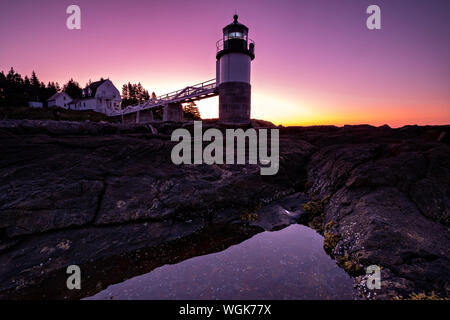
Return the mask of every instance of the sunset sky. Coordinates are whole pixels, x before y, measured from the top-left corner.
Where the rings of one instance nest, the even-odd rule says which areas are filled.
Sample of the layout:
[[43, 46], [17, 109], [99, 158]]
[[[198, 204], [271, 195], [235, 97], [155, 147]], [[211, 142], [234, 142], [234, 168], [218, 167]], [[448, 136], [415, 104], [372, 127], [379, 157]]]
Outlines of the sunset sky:
[[[146, 89], [159, 95], [215, 77], [215, 43], [221, 36], [222, 28], [231, 21], [236, 10], [240, 21], [249, 27], [249, 37], [255, 41], [256, 58], [252, 63], [252, 118], [269, 120], [277, 124], [292, 125], [334, 124], [338, 125], [365, 123], [376, 125], [388, 124], [394, 127], [410, 124], [450, 124], [450, 0], [438, 0], [368, 0], [236, 0], [219, 1], [211, 0], [129, 0], [125, 1], [105, 0], [26, 0], [0, 1], [0, 69], [6, 72], [13, 66], [23, 77], [35, 70], [42, 82], [56, 81], [62, 84], [73, 78], [83, 85], [90, 79], [94, 81], [102, 77], [109, 77], [120, 91], [125, 82], [141, 82]], [[375, 3], [381, 7], [381, 30], [368, 30], [366, 26], [366, 7]], [[71, 3], [81, 7], [81, 30], [67, 30], [66, 25], [66, 9]], [[218, 117], [218, 98], [212, 98], [198, 103], [203, 118]]]

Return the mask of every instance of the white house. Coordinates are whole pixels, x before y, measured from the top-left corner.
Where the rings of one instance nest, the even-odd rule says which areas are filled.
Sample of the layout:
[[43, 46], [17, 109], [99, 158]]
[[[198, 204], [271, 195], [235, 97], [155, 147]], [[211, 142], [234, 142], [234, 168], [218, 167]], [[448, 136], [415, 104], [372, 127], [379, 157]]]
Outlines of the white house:
[[69, 108], [69, 103], [73, 101], [73, 100], [67, 93], [63, 92], [58, 92], [60, 93], [56, 93], [48, 99], [47, 98], [48, 105], [49, 107], [56, 106], [61, 107], [67, 109]]
[[121, 104], [121, 96], [119, 91], [109, 79], [97, 81], [92, 83], [82, 90], [82, 99], [75, 99], [69, 103], [69, 108], [75, 110], [93, 110], [97, 112], [103, 113], [107, 115], [111, 114], [115, 110], [120, 110]]

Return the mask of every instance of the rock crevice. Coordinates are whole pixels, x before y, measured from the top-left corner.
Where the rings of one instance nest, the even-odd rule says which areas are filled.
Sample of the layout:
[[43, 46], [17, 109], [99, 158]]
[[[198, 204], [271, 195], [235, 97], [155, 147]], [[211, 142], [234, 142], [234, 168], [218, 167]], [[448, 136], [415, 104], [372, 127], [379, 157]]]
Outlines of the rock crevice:
[[[5, 156], [0, 159], [0, 298], [34, 297], [50, 287], [51, 279], [65, 276], [63, 267], [75, 263], [91, 265], [108, 270], [108, 265], [117, 260], [116, 269], [127, 265], [125, 258], [142, 249], [149, 254], [170, 245], [172, 251], [182, 256], [173, 241], [189, 237], [199, 246], [209, 237], [201, 231], [221, 224], [239, 239], [263, 230], [276, 230], [299, 220], [314, 227], [325, 236], [325, 248], [347, 272], [356, 276], [356, 285], [369, 298], [389, 298], [423, 292], [448, 297], [450, 292], [450, 235], [450, 147], [447, 140], [440, 137], [449, 135], [450, 127], [412, 126], [394, 129], [388, 127], [354, 126], [337, 127], [331, 126], [280, 128], [280, 170], [276, 176], [261, 176], [257, 165], [195, 165], [177, 166], [171, 163], [170, 153], [174, 143], [167, 138], [179, 123], [152, 123], [153, 131], [145, 125], [132, 125], [24, 120], [0, 122], [0, 152]], [[382, 266], [382, 289], [374, 292], [364, 287], [364, 268], [372, 264]], [[63, 290], [45, 297], [75, 298]], [[205, 121], [204, 128], [225, 128], [214, 121]], [[229, 243], [225, 235], [215, 235], [219, 242]], [[98, 270], [91, 270], [93, 277], [102, 277]], [[258, 122], [258, 127], [271, 125]]]

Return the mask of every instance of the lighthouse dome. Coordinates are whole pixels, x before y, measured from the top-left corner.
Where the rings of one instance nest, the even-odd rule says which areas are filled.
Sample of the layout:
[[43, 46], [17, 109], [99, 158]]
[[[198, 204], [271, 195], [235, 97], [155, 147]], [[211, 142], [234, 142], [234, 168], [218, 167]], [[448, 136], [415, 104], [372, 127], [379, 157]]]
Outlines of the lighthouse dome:
[[217, 59], [220, 59], [221, 56], [225, 54], [234, 52], [236, 53], [238, 52], [246, 54], [251, 57], [252, 61], [254, 58], [254, 44], [252, 40], [248, 38], [248, 27], [238, 22], [238, 15], [236, 14], [233, 19], [234, 21], [223, 28], [223, 38], [217, 42]]
[[228, 25], [223, 28], [223, 32], [224, 36], [226, 35], [230, 35], [233, 33], [239, 33], [242, 35], [240, 36], [248, 35], [248, 27], [238, 22], [238, 16], [236, 13], [234, 16], [234, 21]]

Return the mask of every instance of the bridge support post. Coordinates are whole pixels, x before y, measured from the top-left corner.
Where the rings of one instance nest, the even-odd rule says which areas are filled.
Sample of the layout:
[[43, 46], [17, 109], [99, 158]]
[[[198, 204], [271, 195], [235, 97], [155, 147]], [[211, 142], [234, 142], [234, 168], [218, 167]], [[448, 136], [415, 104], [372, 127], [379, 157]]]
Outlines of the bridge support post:
[[140, 110], [136, 112], [136, 123], [141, 123], [154, 121], [153, 111], [150, 109], [146, 109], [148, 110]]
[[169, 103], [164, 106], [163, 115], [163, 121], [176, 121], [176, 122], [185, 120], [184, 119], [184, 115], [181, 103]]

